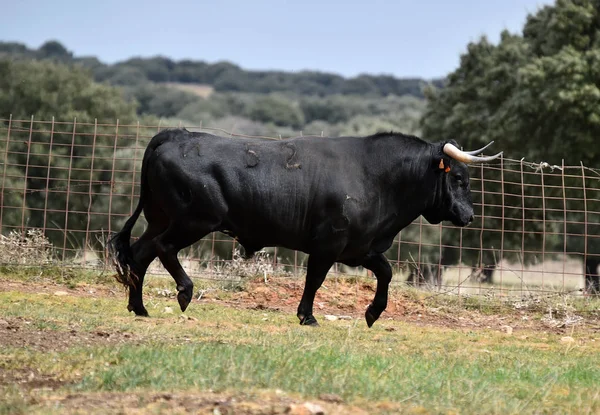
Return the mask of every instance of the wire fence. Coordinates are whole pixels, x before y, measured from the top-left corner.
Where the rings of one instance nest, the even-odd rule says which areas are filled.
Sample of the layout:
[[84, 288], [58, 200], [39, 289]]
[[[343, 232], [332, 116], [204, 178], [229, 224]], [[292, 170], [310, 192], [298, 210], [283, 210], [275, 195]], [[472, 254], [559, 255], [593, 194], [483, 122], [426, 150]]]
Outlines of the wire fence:
[[[524, 295], [536, 292], [596, 294], [600, 292], [600, 282], [597, 271], [600, 259], [600, 171], [589, 167], [530, 162], [523, 160], [501, 159], [495, 163], [475, 166], [470, 169], [476, 219], [468, 228], [457, 228], [448, 224], [430, 225], [421, 217], [400, 233], [386, 254], [393, 266], [398, 281], [458, 294], [485, 294], [492, 290], [500, 295]], [[106, 256], [104, 244], [108, 235], [120, 228], [133, 211], [137, 203], [141, 162], [147, 141], [162, 128], [176, 126], [88, 122], [10, 118], [0, 120], [0, 264], [26, 266], [53, 263], [83, 268], [108, 269], [112, 265]], [[203, 278], [220, 278], [242, 266], [237, 254], [238, 242], [223, 234], [214, 232], [179, 254], [184, 266], [191, 276]], [[307, 257], [304, 253], [280, 248], [269, 248], [251, 263], [264, 272], [276, 272], [295, 277], [304, 274]], [[205, 131], [227, 136], [249, 137], [218, 129], [185, 126], [189, 131]], [[332, 271], [347, 274], [367, 274], [365, 270], [336, 265]], [[134, 238], [142, 234], [145, 224], [142, 218], [134, 228]], [[166, 273], [156, 261], [149, 272]]]

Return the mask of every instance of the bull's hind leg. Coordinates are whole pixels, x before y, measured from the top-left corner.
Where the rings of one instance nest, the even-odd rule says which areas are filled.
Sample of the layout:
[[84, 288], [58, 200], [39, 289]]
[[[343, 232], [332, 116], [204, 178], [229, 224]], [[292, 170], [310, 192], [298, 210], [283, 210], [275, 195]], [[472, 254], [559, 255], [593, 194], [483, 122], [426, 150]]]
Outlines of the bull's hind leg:
[[152, 261], [157, 257], [157, 251], [153, 238], [159, 234], [163, 229], [150, 225], [144, 233], [131, 247], [135, 264], [135, 268], [133, 272], [135, 276], [134, 286], [129, 286], [129, 297], [128, 310], [133, 312], [139, 316], [148, 316], [148, 313], [143, 304], [142, 293], [144, 280], [147, 269]]
[[185, 311], [192, 299], [193, 293], [193, 283], [179, 262], [177, 256], [178, 252], [182, 249], [194, 243], [212, 231], [211, 227], [206, 225], [190, 222], [185, 223], [179, 222], [171, 224], [165, 232], [158, 236], [155, 240], [159, 258], [164, 267], [171, 275], [177, 284], [178, 300], [181, 310]]
[[315, 296], [318, 289], [320, 288], [326, 277], [327, 273], [335, 261], [329, 259], [311, 254], [308, 259], [306, 280], [303, 295], [299, 305], [297, 315], [300, 320], [301, 325], [319, 326], [316, 319], [313, 315], [313, 305]]
[[368, 327], [371, 327], [380, 316], [387, 306], [388, 296], [388, 290], [392, 277], [392, 269], [386, 257], [382, 254], [369, 254], [364, 260], [362, 265], [373, 272], [377, 279], [377, 286], [375, 296], [373, 301], [366, 310], [365, 317]]

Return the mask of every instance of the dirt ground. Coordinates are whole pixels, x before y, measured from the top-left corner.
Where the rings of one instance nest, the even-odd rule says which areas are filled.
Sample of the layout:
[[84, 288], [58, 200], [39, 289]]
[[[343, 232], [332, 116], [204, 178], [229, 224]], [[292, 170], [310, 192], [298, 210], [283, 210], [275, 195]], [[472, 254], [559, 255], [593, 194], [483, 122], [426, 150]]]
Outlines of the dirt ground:
[[[209, 392], [205, 393], [110, 393], [75, 393], [64, 396], [57, 396], [49, 395], [33, 403], [38, 413], [47, 413], [49, 408], [60, 406], [60, 413], [83, 414], [95, 413], [110, 414], [114, 413], [125, 414], [167, 413], [172, 414], [189, 413], [230, 415], [228, 414], [253, 415], [281, 414], [296, 415], [314, 415], [318, 414], [339, 415], [345, 414], [352, 415], [365, 415], [369, 413], [363, 409], [342, 403], [338, 397], [324, 395], [318, 399], [307, 401], [283, 394], [245, 393], [233, 394]], [[379, 409], [387, 412], [399, 409], [399, 405], [389, 404], [378, 404]]]
[[[32, 406], [42, 412], [57, 405], [71, 413], [145, 413], [149, 412], [231, 414], [311, 414], [319, 413], [336, 414], [364, 414], [364, 410], [346, 405], [336, 396], [322, 396], [317, 400], [307, 402], [279, 391], [271, 394], [236, 393], [232, 394], [211, 392], [201, 393], [73, 393], [66, 396], [52, 393], [68, 382], [41, 374], [34, 368], [23, 368], [11, 371], [0, 368], [0, 387], [18, 387]], [[380, 318], [419, 325], [449, 328], [460, 330], [489, 329], [503, 331], [508, 327], [516, 336], [521, 331], [538, 331], [568, 334], [574, 328], [557, 320], [552, 323], [540, 317], [540, 313], [523, 310], [493, 314], [427, 301], [427, 295], [418, 297], [398, 291], [392, 291], [386, 312]], [[107, 330], [88, 332], [74, 325], [67, 330], [38, 329], [32, 321], [15, 317], [1, 317], [0, 322], [0, 347], [26, 347], [45, 352], [61, 351], [74, 346], [109, 345], [142, 342], [142, 338], [134, 333]], [[242, 291], [222, 293], [217, 290], [203, 292], [200, 299], [195, 297], [190, 307], [203, 303], [213, 303], [249, 309], [278, 311], [294, 315], [302, 292], [303, 280], [273, 279], [266, 283], [259, 280], [248, 282]], [[362, 281], [346, 282], [342, 280], [333, 280], [325, 283], [318, 293], [315, 302], [315, 315], [323, 322], [325, 315], [343, 319], [363, 319], [364, 310], [373, 298], [375, 282]], [[126, 307], [126, 294], [123, 289], [101, 285], [81, 285], [71, 288], [50, 281], [33, 284], [19, 281], [1, 281], [0, 291], [14, 291], [86, 297], [114, 298]], [[593, 313], [578, 323], [578, 330], [583, 329], [596, 337], [600, 330], [600, 313]], [[401, 408], [391, 405], [385, 408], [378, 408], [378, 412], [393, 412]], [[152, 290], [146, 290], [146, 301], [152, 294]], [[395, 330], [392, 325], [386, 330]]]
[[[483, 312], [473, 307], [469, 309], [455, 305], [447, 305], [443, 302], [427, 301], [439, 295], [435, 292], [427, 293], [418, 298], [398, 290], [392, 290], [389, 295], [388, 305], [380, 320], [394, 320], [420, 325], [460, 329], [499, 329], [508, 325], [514, 330], [534, 330], [564, 332], [569, 329], [570, 323], [560, 325], [560, 315], [553, 322], [540, 317], [548, 306], [555, 307], [561, 303], [560, 296], [532, 300], [533, 307], [522, 307], [506, 308], [497, 312]], [[244, 285], [243, 291], [228, 292], [223, 296], [219, 290], [210, 290], [194, 296], [190, 307], [203, 303], [214, 303], [234, 307], [259, 310], [271, 310], [295, 315], [302, 293], [304, 281], [300, 279], [282, 278], [273, 278], [266, 283], [259, 279], [251, 280]], [[323, 315], [327, 315], [350, 319], [363, 319], [365, 310], [372, 300], [375, 293], [376, 282], [336, 279], [325, 282], [315, 296], [314, 311], [317, 319], [323, 321]], [[82, 285], [72, 288], [50, 281], [33, 284], [19, 281], [1, 281], [0, 291], [14, 291], [53, 294], [86, 297], [102, 297], [115, 298], [123, 302], [123, 308], [127, 305], [126, 291], [120, 287], [111, 287], [103, 285]], [[592, 330], [600, 330], [600, 299], [597, 299], [583, 320], [577, 323]], [[144, 292], [145, 301], [155, 293], [146, 288]], [[122, 337], [131, 342], [131, 334], [123, 333]], [[109, 335], [107, 340], [118, 341]]]

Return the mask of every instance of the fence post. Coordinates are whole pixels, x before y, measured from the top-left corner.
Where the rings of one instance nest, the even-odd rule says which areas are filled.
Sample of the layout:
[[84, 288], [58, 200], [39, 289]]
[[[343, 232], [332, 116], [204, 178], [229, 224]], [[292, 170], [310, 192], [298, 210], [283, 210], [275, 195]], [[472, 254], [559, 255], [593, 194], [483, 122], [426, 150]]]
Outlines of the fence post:
[[50, 192], [50, 181], [52, 165], [52, 155], [54, 134], [55, 122], [55, 118], [52, 116], [50, 139], [48, 157], [47, 171], [46, 184], [46, 192], [44, 204], [43, 230], [46, 235], [47, 223], [48, 207], [48, 203]]
[[540, 168], [541, 177], [542, 195], [542, 222], [543, 226], [542, 243], [542, 290], [543, 292], [545, 288], [545, 255], [546, 233], [546, 218], [545, 195], [545, 188], [544, 173], [543, 168]]
[[562, 183], [563, 203], [564, 214], [563, 229], [563, 259], [562, 282], [562, 290], [564, 293], [565, 287], [565, 274], [566, 270], [567, 248], [567, 207], [565, 181], [564, 169], [565, 171], [564, 159], [562, 159], [561, 164], [561, 175]]
[[523, 159], [521, 159], [520, 164], [521, 191], [521, 196], [522, 224], [521, 241], [522, 239], [521, 250], [521, 274], [520, 278], [521, 284], [521, 296], [523, 295], [524, 283], [524, 273], [525, 251], [525, 234], [526, 236], [525, 228], [526, 222], [525, 218], [526, 214], [525, 205], [525, 194], [524, 189], [525, 185], [524, 180]]
[[[501, 213], [502, 211], [501, 218], [501, 234], [500, 255], [499, 262], [503, 261], [504, 253], [504, 244], [505, 222], [505, 198], [504, 167], [504, 158], [502, 154], [500, 159], [501, 175], [501, 198], [502, 202]], [[500, 287], [503, 288], [503, 271], [501, 268], [500, 273]]]
[[137, 155], [139, 143], [139, 131], [140, 125], [139, 120], [137, 122], [135, 143], [133, 160], [132, 175], [132, 189], [131, 194], [130, 213], [130, 217], [133, 213], [133, 210], [135, 194], [135, 187], [136, 183], [135, 179], [136, 175], [136, 167]]
[[402, 231], [400, 231], [397, 237], [398, 245], [397, 253], [397, 257], [396, 264], [398, 271], [400, 271], [402, 261], [401, 260], [401, 245], [402, 235]]
[[68, 220], [69, 212], [70, 190], [72, 169], [75, 145], [76, 129], [76, 116], [73, 122], [73, 128], [71, 144], [69, 166], [67, 182], [66, 196], [65, 215], [64, 229], [63, 231], [64, 235], [63, 246], [63, 252], [62, 259], [64, 263], [65, 259], [67, 248]]
[[90, 166], [90, 175], [88, 193], [89, 202], [88, 203], [87, 219], [85, 239], [84, 254], [84, 265], [86, 261], [86, 251], [89, 245], [89, 235], [91, 219], [91, 215], [93, 192], [93, 173], [94, 169], [95, 153], [97, 134], [97, 119], [95, 119], [94, 126], [94, 131], [92, 147], [92, 152]]
[[463, 280], [462, 277], [462, 267], [463, 235], [463, 227], [459, 227], [459, 250], [458, 271], [459, 276], [458, 280], [457, 293], [459, 300], [462, 300], [461, 293], [461, 288]]
[[442, 252], [443, 254], [442, 246], [443, 240], [442, 238], [443, 226], [441, 221], [438, 226], [439, 228], [439, 249], [438, 258], [437, 271], [436, 280], [438, 291], [441, 291], [443, 283], [442, 280]]
[[423, 281], [426, 286], [428, 283], [425, 279], [426, 276], [423, 274], [423, 270], [425, 269], [422, 263], [422, 245], [423, 239], [422, 235], [423, 225], [423, 219], [422, 214], [419, 218], [419, 234], [418, 255], [417, 259], [418, 275], [422, 282]]
[[112, 233], [111, 229], [112, 209], [113, 190], [115, 183], [115, 177], [116, 157], [118, 137], [119, 121], [117, 118], [115, 128], [115, 136], [113, 149], [112, 168], [111, 180], [109, 190], [109, 195], [108, 218], [108, 235], [110, 236]]
[[485, 194], [484, 173], [484, 169], [483, 164], [480, 165], [481, 175], [481, 210], [481, 221], [480, 238], [479, 242], [480, 246], [479, 251], [479, 266], [480, 270], [479, 279], [479, 290], [481, 294], [481, 273], [483, 273], [484, 265], [484, 260], [483, 235], [485, 224]]
[[11, 131], [12, 123], [12, 114], [10, 114], [9, 119], [7, 132], [7, 136], [5, 152], [3, 172], [3, 178], [1, 187], [0, 200], [0, 235], [2, 232], [3, 219], [4, 207], [4, 194], [5, 190], [6, 176], [8, 160], [8, 156], [10, 140]]
[[[584, 207], [584, 292], [587, 293], [588, 289], [587, 285], [588, 283], [587, 273], [588, 273], [587, 265], [588, 247], [588, 222], [587, 201], [586, 178], [585, 174], [585, 170], [582, 162], [580, 161], [582, 176], [583, 187]], [[597, 271], [596, 269], [588, 271], [591, 273], [596, 273]]]
[[29, 172], [30, 158], [32, 143], [32, 136], [34, 119], [34, 115], [31, 116], [30, 124], [28, 141], [26, 142], [27, 146], [27, 153], [26, 160], [24, 181], [23, 196], [21, 216], [22, 216], [21, 227], [21, 231], [24, 238], [25, 235], [25, 219], [26, 203], [26, 199], [28, 183], [28, 176]]

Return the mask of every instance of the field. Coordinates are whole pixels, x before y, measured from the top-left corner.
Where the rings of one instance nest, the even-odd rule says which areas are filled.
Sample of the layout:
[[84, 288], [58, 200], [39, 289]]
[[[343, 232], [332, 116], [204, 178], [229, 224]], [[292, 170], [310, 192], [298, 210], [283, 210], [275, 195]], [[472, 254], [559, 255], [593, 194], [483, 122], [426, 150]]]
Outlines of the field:
[[600, 413], [600, 301], [592, 298], [549, 296], [510, 301], [477, 297], [458, 297], [396, 287], [391, 290], [388, 309], [370, 330], [361, 315], [374, 293], [374, 280], [366, 278], [328, 279], [317, 295], [315, 314], [322, 326], [313, 328], [299, 326], [294, 313], [302, 291], [301, 279], [280, 278], [254, 279], [240, 282], [196, 280], [197, 295], [186, 313], [179, 312], [171, 279], [158, 276], [149, 277], [145, 290], [145, 299], [151, 318], [137, 318], [127, 313], [125, 291], [108, 275], [66, 270], [4, 270], [0, 277], [0, 413], [176, 413], [247, 414], [486, 413], [490, 414], [565, 413]]
[[199, 96], [203, 98], [208, 98], [214, 91], [213, 87], [209, 85], [199, 84], [192, 84], [172, 82], [168, 82], [164, 84], [169, 87], [177, 89], [182, 91], [191, 93]]

